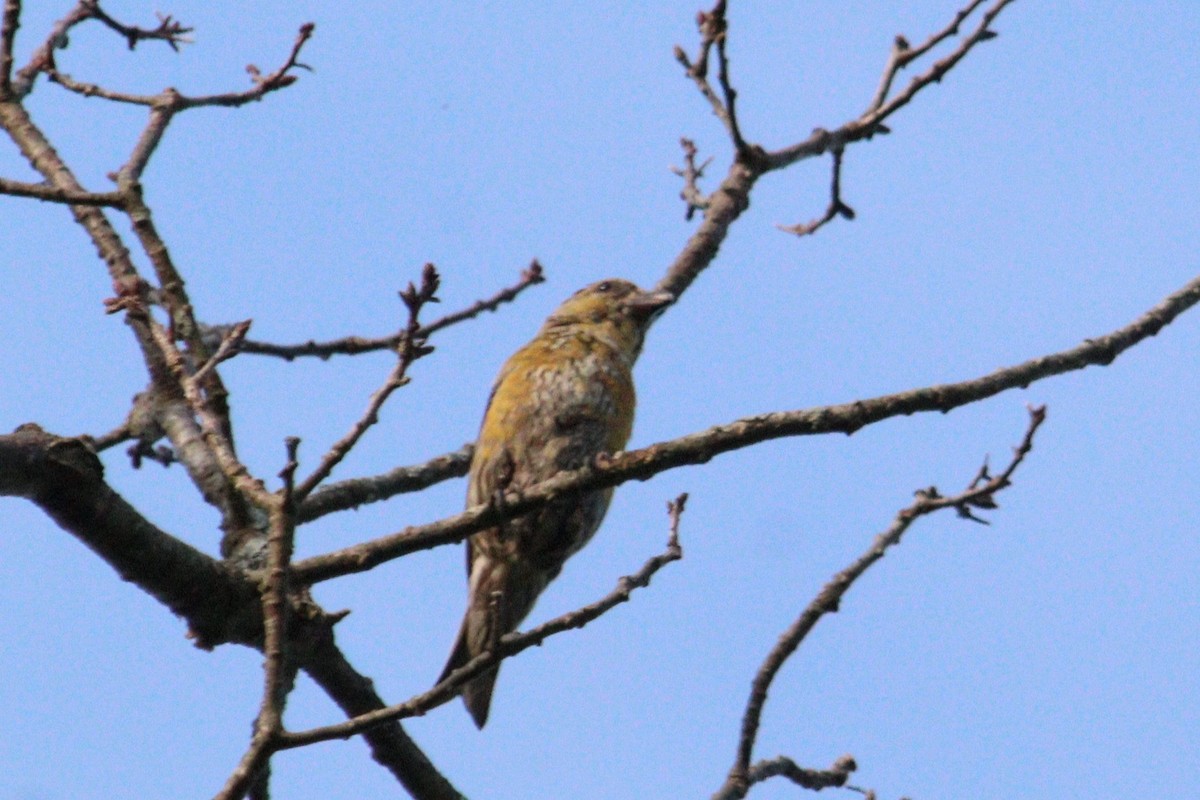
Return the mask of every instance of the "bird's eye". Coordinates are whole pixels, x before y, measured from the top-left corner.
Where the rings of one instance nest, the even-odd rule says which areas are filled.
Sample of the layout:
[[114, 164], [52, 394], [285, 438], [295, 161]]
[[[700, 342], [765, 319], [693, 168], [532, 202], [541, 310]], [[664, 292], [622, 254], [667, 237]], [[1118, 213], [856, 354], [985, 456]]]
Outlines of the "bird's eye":
[[605, 281], [597, 285], [597, 290], [601, 292], [609, 292], [612, 288], [612, 283]]

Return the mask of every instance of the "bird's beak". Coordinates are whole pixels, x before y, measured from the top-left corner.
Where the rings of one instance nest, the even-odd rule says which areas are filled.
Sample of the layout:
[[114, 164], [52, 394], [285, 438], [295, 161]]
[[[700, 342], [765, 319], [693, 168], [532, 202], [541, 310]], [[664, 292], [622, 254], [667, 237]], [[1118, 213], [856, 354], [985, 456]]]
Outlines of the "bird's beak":
[[635, 318], [644, 323], [652, 320], [662, 313], [665, 308], [676, 300], [675, 294], [665, 291], [648, 292], [642, 291], [626, 300], [625, 304]]

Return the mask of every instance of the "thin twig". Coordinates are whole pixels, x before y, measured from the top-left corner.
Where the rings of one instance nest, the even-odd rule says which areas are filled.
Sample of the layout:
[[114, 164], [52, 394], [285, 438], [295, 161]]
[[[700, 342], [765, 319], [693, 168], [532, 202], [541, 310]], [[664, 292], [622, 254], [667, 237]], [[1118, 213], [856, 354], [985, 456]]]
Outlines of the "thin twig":
[[460, 687], [470, 679], [528, 648], [541, 645], [546, 639], [568, 630], [581, 628], [618, 605], [628, 601], [635, 589], [648, 587], [653, 576], [666, 565], [683, 557], [678, 534], [679, 523], [687, 498], [686, 492], [667, 504], [670, 526], [668, 545], [664, 552], [651, 558], [634, 574], [621, 577], [613, 591], [598, 601], [553, 619], [524, 633], [510, 633], [501, 638], [493, 650], [481, 654], [451, 674], [431, 689], [404, 702], [374, 711], [341, 723], [282, 735], [279, 749], [296, 748], [323, 741], [348, 738], [385, 722], [424, 714], [456, 697]]
[[0, 178], [0, 194], [18, 197], [26, 197], [43, 201], [80, 206], [96, 206], [118, 208], [124, 208], [124, 199], [120, 192], [77, 192], [53, 187], [43, 183], [36, 184]]
[[841, 195], [841, 174], [844, 149], [839, 147], [832, 150], [832, 172], [830, 194], [830, 201], [824, 213], [819, 217], [807, 223], [800, 223], [790, 226], [778, 225], [780, 230], [800, 236], [812, 234], [836, 217], [840, 216], [848, 220], [855, 219], [855, 211], [843, 201]]
[[521, 273], [518, 282], [501, 290], [489, 298], [479, 300], [465, 309], [447, 315], [419, 328], [415, 335], [419, 338], [426, 338], [434, 333], [450, 326], [476, 317], [485, 311], [494, 311], [503, 304], [513, 301], [524, 290], [545, 281], [543, 266], [535, 259]]
[[876, 94], [868, 107], [868, 111], [876, 110], [886, 101], [894, 79], [898, 72], [945, 40], [958, 34], [961, 24], [986, 0], [972, 0], [969, 4], [957, 12], [953, 21], [940, 31], [929, 36], [926, 41], [916, 47], [912, 47], [903, 35], [896, 36]]
[[[717, 0], [712, 9], [706, 12], [702, 11], [697, 15], [697, 23], [701, 37], [698, 54], [693, 62], [682, 47], [676, 46], [674, 52], [676, 59], [685, 69], [687, 74], [695, 83], [702, 94], [709, 102], [715, 116], [722, 121], [739, 155], [746, 155], [751, 149], [742, 136], [737, 118], [735, 105], [737, 93], [729, 79], [729, 65], [726, 50], [728, 24], [726, 18], [726, 0]], [[721, 96], [714, 90], [708, 78], [708, 61], [714, 44], [717, 48], [718, 62], [718, 79], [722, 92]]]
[[0, 100], [8, 100], [13, 96], [12, 74], [14, 59], [14, 46], [16, 33], [20, 23], [21, 5], [20, 0], [5, 0], [2, 16], [0, 16]]
[[[938, 81], [979, 43], [995, 37], [989, 26], [1013, 0], [995, 0], [976, 31], [962, 40], [956, 49], [917, 78], [902, 92], [876, 109], [868, 111], [832, 130], [818, 128], [804, 140], [770, 151], [751, 144], [748, 151], [739, 153], [717, 188], [709, 194], [702, 222], [679, 253], [655, 288], [671, 292], [679, 298], [703, 271], [713, 262], [732, 225], [749, 206], [751, 192], [759, 179], [766, 173], [784, 168], [798, 161], [815, 157], [886, 132], [885, 120], [909, 102], [924, 88]], [[694, 63], [681, 48], [676, 47], [676, 57], [709, 100], [728, 131], [724, 105], [707, 81], [707, 55], [713, 43], [709, 34], [702, 26], [700, 55]], [[930, 38], [940, 41], [940, 33]]]
[[[170, 17], [159, 15], [159, 25], [152, 29], [123, 24], [106, 13], [96, 0], [80, 0], [69, 12], [55, 23], [41, 45], [35, 50], [27, 64], [18, 71], [13, 90], [18, 99], [27, 95], [32, 89], [38, 74], [45, 73], [49, 76], [57, 73], [54, 52], [67, 46], [71, 29], [85, 21], [95, 19], [126, 38], [128, 46], [133, 49], [140, 40], [162, 40], [178, 52], [179, 45], [192, 42], [186, 35], [193, 30], [184, 26]], [[86, 94], [99, 94], [103, 89], [93, 86], [91, 91], [83, 90], [84, 84], [76, 84], [76, 89]]]
[[208, 106], [237, 107], [260, 100], [269, 93], [290, 86], [298, 77], [291, 72], [296, 69], [312, 69], [298, 60], [299, 55], [306, 42], [311, 38], [315, 28], [314, 23], [305, 23], [300, 28], [289, 55], [282, 65], [271, 73], [263, 75], [260, 70], [252, 65], [246, 68], [254, 85], [245, 91], [196, 96], [190, 96], [179, 93], [172, 89], [157, 95], [141, 95], [111, 90], [96, 84], [79, 81], [64, 73], [60, 72], [52, 62], [39, 65], [40, 70], [46, 73], [50, 80], [77, 94], [87, 97], [97, 97], [115, 102], [153, 107], [169, 107], [172, 113], [189, 109]]
[[717, 39], [718, 63], [718, 79], [724, 96], [730, 133], [736, 150], [739, 155], [747, 153], [749, 148], [741, 133], [736, 110], [736, 104], [737, 92], [731, 82], [729, 72], [729, 63], [726, 50], [728, 41], [727, 32], [727, 24], [724, 19], [724, 0], [718, 0], [718, 4], [714, 9], [714, 14], [720, 9], [722, 30]]
[[[876, 107], [874, 99], [863, 114], [832, 131], [818, 129], [804, 141], [764, 154], [766, 171], [781, 169], [797, 161], [827, 152], [835, 147], [870, 138], [876, 134], [887, 130], [883, 123], [892, 115], [912, 101], [924, 88], [939, 82], [958, 63], [980, 43], [997, 37], [990, 27], [999, 14], [1015, 0], [996, 0], [982, 16], [977, 26], [961, 40], [956, 48], [940, 60], [936, 61], [924, 72], [914, 77], [905, 88]], [[915, 60], [911, 53], [925, 54], [935, 44], [957, 31], [967, 9], [974, 9], [981, 3], [972, 0], [971, 4], [956, 14], [954, 23], [932, 36], [925, 44], [913, 51], [905, 50], [901, 56], [896, 55], [897, 46], [893, 46], [893, 56], [889, 61], [889, 70], [893, 61], [901, 61], [906, 65]], [[876, 92], [890, 90], [890, 80]]]
[[1045, 407], [1030, 407], [1028, 426], [1007, 467], [998, 475], [983, 481], [976, 478], [970, 487], [957, 495], [941, 496], [934, 487], [918, 491], [914, 503], [898, 512], [890, 526], [875, 537], [870, 546], [862, 555], [828, 582], [781, 637], [764, 660], [753, 681], [743, 718], [735, 762], [719, 795], [735, 798], [744, 797], [750, 785], [750, 763], [769, 689], [778, 672], [823, 616], [838, 611], [842, 599], [857, 579], [884, 556], [888, 549], [900, 543], [905, 532], [918, 518], [946, 508], [953, 508], [959, 511], [983, 504], [994, 506], [993, 495], [1011, 485], [1011, 478], [1032, 448], [1034, 436], [1045, 419]]
[[298, 523], [303, 524], [333, 513], [384, 500], [399, 494], [420, 491], [445, 480], [467, 475], [475, 444], [469, 443], [455, 451], [438, 456], [417, 465], [396, 468], [380, 475], [355, 478], [322, 486], [305, 499], [298, 510]]
[[214, 369], [219, 364], [237, 355], [240, 350], [240, 346], [252, 323], [252, 320], [245, 320], [231, 326], [222, 338], [217, 351], [195, 370], [191, 378], [196, 381], [203, 381], [206, 375]]
[[13, 93], [18, 100], [24, 98], [32, 90], [38, 74], [54, 67], [54, 50], [65, 47], [69, 40], [68, 36], [71, 28], [92, 17], [88, 0], [80, 0], [67, 14], [55, 23], [42, 43], [33, 53], [28, 63], [17, 71], [13, 87]]
[[[315, 357], [325, 360], [334, 355], [354, 355], [382, 350], [395, 350], [405, 333], [401, 332], [384, 337], [368, 338], [353, 336], [320, 343], [311, 340], [303, 344], [283, 345], [251, 340], [244, 342], [242, 352], [249, 354], [268, 355], [291, 361], [300, 357]], [[416, 338], [422, 339], [452, 325], [476, 317], [486, 311], [495, 311], [502, 305], [513, 301], [527, 288], [545, 282], [543, 266], [535, 259], [521, 273], [518, 282], [497, 292], [489, 298], [479, 300], [464, 309], [447, 315], [421, 327], [415, 333]]]
[[268, 558], [267, 575], [262, 594], [264, 673], [263, 693], [250, 745], [214, 800], [239, 800], [254, 788], [254, 795], [265, 796], [265, 782], [271, 756], [276, 751], [280, 736], [284, 734], [283, 713], [290, 688], [294, 683], [295, 667], [288, 652], [289, 633], [290, 589], [289, 570], [294, 543], [295, 521], [295, 475], [298, 465], [297, 455], [300, 439], [289, 436], [285, 443], [287, 460], [279, 475], [283, 482], [283, 491], [271, 508], [267, 548]]
[[[747, 785], [752, 786], [773, 777], [784, 777], [797, 785], [810, 790], [819, 791], [826, 788], [845, 787], [850, 775], [858, 768], [853, 756], [844, 755], [838, 758], [827, 770], [818, 770], [801, 767], [788, 757], [780, 756], [760, 761], [750, 766], [748, 773]], [[737, 788], [727, 783], [713, 795], [712, 800], [735, 800], [745, 794], [738, 794]]]
[[80, 5], [91, 8], [91, 16], [124, 37], [130, 50], [134, 50], [139, 42], [152, 40], [163, 41], [174, 51], [179, 52], [179, 44], [190, 44], [193, 40], [186, 35], [193, 32], [194, 28], [186, 27], [169, 15], [158, 14], [159, 24], [154, 28], [143, 28], [122, 23], [107, 14], [96, 0], [81, 0]]
[[363, 414], [354, 424], [349, 432], [331, 446], [313, 473], [296, 488], [297, 502], [303, 501], [332, 471], [345, 457], [368, 429], [378, 421], [378, 412], [392, 393], [409, 382], [407, 371], [413, 362], [432, 351], [417, 334], [420, 329], [418, 315], [426, 303], [439, 302], [435, 294], [441, 281], [433, 264], [426, 264], [422, 274], [421, 286], [417, 288], [411, 282], [401, 295], [408, 309], [409, 315], [407, 326], [401, 337], [397, 355], [398, 360], [381, 387], [373, 393]]
[[710, 204], [710, 198], [700, 190], [698, 182], [704, 176], [704, 171], [712, 161], [712, 156], [699, 165], [696, 164], [697, 147], [692, 140], [685, 137], [679, 141], [684, 152], [685, 162], [685, 167], [671, 167], [672, 172], [684, 179], [684, 187], [679, 194], [686, 204], [685, 218], [690, 221], [697, 211], [702, 211], [708, 208]]

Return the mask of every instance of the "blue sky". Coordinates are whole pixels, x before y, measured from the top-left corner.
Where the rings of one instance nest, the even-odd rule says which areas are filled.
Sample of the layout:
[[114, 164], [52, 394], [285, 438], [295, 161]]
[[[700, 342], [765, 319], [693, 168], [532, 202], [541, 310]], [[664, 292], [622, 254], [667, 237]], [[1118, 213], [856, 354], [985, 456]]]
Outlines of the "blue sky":
[[[708, 797], [724, 780], [753, 671], [777, 637], [828, 577], [858, 555], [919, 487], [962, 488], [987, 453], [999, 464], [1022, 435], [1028, 402], [1050, 409], [1034, 451], [984, 528], [945, 515], [925, 520], [824, 620], [774, 684], [756, 754], [822, 767], [849, 751], [861, 765], [854, 782], [888, 797], [1186, 797], [1200, 781], [1200, 649], [1196, 383], [1200, 320], [1195, 311], [1106, 368], [1091, 368], [950, 413], [889, 420], [854, 434], [781, 440], [621, 488], [601, 533], [541, 598], [531, 625], [596, 599], [665, 544], [664, 502], [686, 489], [692, 496], [681, 530], [686, 557], [609, 615], [504, 666], [487, 730], [477, 733], [458, 702], [406, 726], [448, 777], [470, 797]], [[721, 128], [670, 53], [694, 44], [695, 3], [457, 3], [404, 9], [385, 3], [260, 2], [243, 8], [123, 2], [105, 8], [131, 22], [170, 12], [198, 30], [180, 54], [146, 43], [133, 52], [97, 26], [76, 31], [58, 66], [78, 78], [132, 91], [218, 92], [246, 86], [245, 63], [272, 70], [306, 20], [318, 24], [299, 83], [241, 111], [195, 110], [177, 119], [144, 177], [146, 193], [202, 319], [216, 323], [253, 317], [252, 338], [284, 342], [392, 332], [404, 319], [395, 292], [432, 260], [443, 272], [443, 310], [457, 309], [509, 283], [536, 256], [550, 279], [501, 312], [444, 332], [335, 478], [368, 475], [444, 453], [472, 439], [496, 369], [567, 293], [604, 276], [656, 282], [693, 229], [678, 198], [679, 137], [693, 137], [719, 177], [731, 156]], [[773, 227], [817, 216], [826, 204], [828, 161], [808, 162], [763, 180], [714, 264], [653, 330], [638, 368], [637, 447], [764, 411], [836, 403], [981, 375], [1122, 326], [1200, 272], [1197, 220], [1200, 6], [1182, 3], [1015, 3], [995, 26], [1000, 34], [890, 122], [893, 134], [849, 149], [843, 191], [859, 216], [798, 240]], [[0, 799], [212, 796], [242, 753], [258, 703], [261, 656], [247, 649], [194, 650], [179, 622], [22, 500], [0, 500], [0, 728]], [[6, 289], [0, 321], [0, 430], [32, 420], [60, 434], [100, 433], [117, 425], [146, 378], [126, 326], [102, 313], [110, 279], [63, 207], [0, 197]], [[870, 100], [895, 33], [916, 42], [951, 19], [953, 2], [797, 3], [731, 3], [731, 54], [745, 136], [775, 148], [855, 117]], [[324, 607], [354, 609], [337, 630], [344, 651], [392, 702], [429, 687], [449, 650], [465, 602], [461, 549], [445, 547], [317, 588]], [[226, 365], [242, 458], [267, 478], [284, 463], [283, 437], [298, 434], [308, 466], [350, 426], [392, 366], [386, 354], [290, 364], [243, 355]], [[78, 98], [41, 83], [28, 106], [90, 189], [123, 162], [145, 119], [142, 111]], [[398, 796], [397, 787], [354, 740], [281, 755], [274, 764], [276, 797]], [[158, 525], [212, 553], [218, 524], [179, 468], [136, 470], [107, 453], [108, 480]], [[316, 554], [459, 511], [462, 480], [303, 527], [297, 551]], [[334, 706], [304, 682], [287, 710], [293, 729], [339, 720]], [[23, 57], [67, 4], [28, 3], [18, 47]], [[0, 175], [31, 179], [14, 148], [0, 146]], [[800, 789], [768, 782], [753, 798], [795, 797]]]

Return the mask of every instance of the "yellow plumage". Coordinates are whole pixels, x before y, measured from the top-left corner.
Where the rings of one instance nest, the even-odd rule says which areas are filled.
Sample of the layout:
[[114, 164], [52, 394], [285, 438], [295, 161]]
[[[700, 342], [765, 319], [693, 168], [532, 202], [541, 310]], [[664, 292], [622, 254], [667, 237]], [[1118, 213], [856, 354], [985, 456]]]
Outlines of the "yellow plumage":
[[[593, 284], [572, 296], [548, 318], [535, 338], [507, 360], [496, 380], [481, 427], [469, 475], [467, 506], [489, 502], [500, 492], [526, 489], [562, 471], [581, 468], [601, 453], [623, 450], [631, 434], [636, 400], [631, 371], [651, 321], [674, 298], [666, 292], [644, 292], [631, 283], [614, 279]], [[560, 498], [533, 512], [472, 536], [467, 545], [468, 609], [442, 679], [484, 651], [503, 634], [512, 631], [530, 611], [543, 588], [558, 575], [566, 559], [585, 545], [598, 528], [612, 496], [611, 488]], [[497, 670], [492, 670], [463, 685], [463, 700], [479, 728], [485, 724]]]

